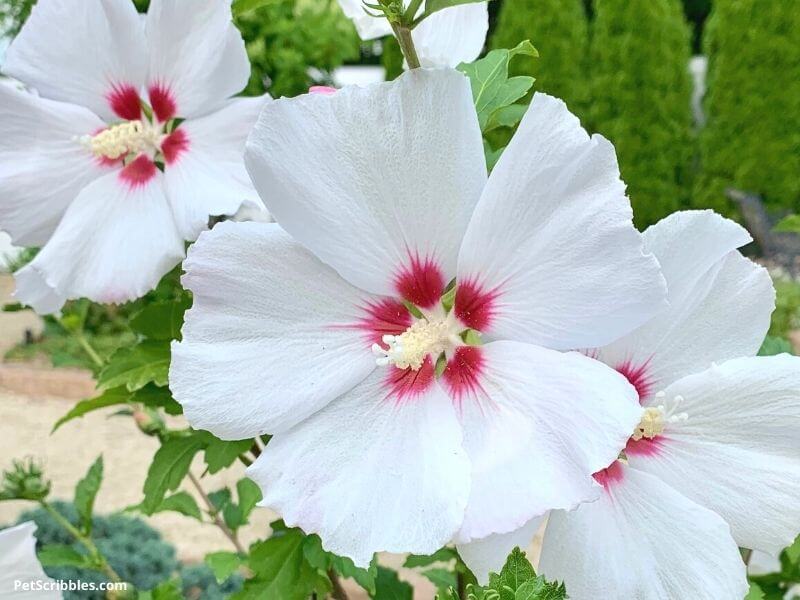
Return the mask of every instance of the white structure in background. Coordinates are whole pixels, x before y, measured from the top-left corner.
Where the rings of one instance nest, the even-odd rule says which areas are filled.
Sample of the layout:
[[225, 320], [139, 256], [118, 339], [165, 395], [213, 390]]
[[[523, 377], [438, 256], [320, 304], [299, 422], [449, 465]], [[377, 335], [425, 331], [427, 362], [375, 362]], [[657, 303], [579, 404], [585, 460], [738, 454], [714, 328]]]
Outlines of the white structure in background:
[[707, 56], [698, 55], [691, 58], [689, 64], [689, 71], [691, 75], [693, 83], [693, 87], [691, 101], [691, 105], [695, 127], [699, 130], [704, 127], [706, 120], [703, 108], [703, 101], [706, 90], [706, 81], [708, 62]]
[[336, 68], [332, 74], [335, 86], [340, 88], [346, 85], [353, 85], [364, 86], [385, 80], [385, 70], [382, 66], [376, 65], [347, 65]]

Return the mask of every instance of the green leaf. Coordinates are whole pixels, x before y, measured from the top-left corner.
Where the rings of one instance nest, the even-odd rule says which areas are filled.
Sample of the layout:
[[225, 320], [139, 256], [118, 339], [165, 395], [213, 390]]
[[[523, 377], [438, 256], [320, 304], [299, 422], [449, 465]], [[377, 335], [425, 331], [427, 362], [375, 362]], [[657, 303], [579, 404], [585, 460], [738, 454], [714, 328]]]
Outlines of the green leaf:
[[298, 529], [287, 529], [265, 541], [258, 542], [251, 547], [248, 565], [255, 577], [247, 581], [242, 591], [231, 597], [236, 600], [245, 600], [267, 598], [279, 598], [283, 600], [306, 600], [318, 584], [318, 572], [306, 561], [304, 553], [304, 534]]
[[563, 600], [567, 598], [565, 588], [563, 584], [548, 583], [543, 577], [539, 576], [522, 584], [516, 591], [514, 596], [514, 600]]
[[762, 590], [756, 583], [751, 583], [749, 591], [747, 595], [744, 600], [764, 600], [765, 598], [764, 592]]
[[787, 353], [792, 354], [794, 349], [791, 343], [786, 339], [776, 336], [771, 336], [767, 335], [758, 353], [759, 356], [771, 356], [783, 353]]
[[524, 97], [534, 83], [534, 78], [523, 76], [509, 78], [508, 72], [511, 59], [516, 55], [538, 56], [538, 52], [527, 39], [511, 49], [497, 49], [490, 52], [483, 58], [472, 63], [466, 64], [462, 63], [458, 68], [469, 77], [476, 109], [481, 130], [485, 132], [488, 126], [497, 127], [491, 122], [497, 112]]
[[191, 306], [192, 300], [187, 294], [176, 300], [155, 302], [146, 306], [131, 317], [130, 325], [133, 330], [153, 340], [167, 340], [180, 339], [180, 332], [183, 324], [185, 311]]
[[207, 432], [202, 432], [207, 435], [208, 444], [205, 451], [205, 461], [208, 467], [209, 473], [213, 474], [223, 469], [228, 467], [237, 459], [239, 455], [245, 453], [253, 446], [253, 439], [248, 439], [236, 441], [224, 441], [219, 439]]
[[62, 545], [48, 545], [40, 549], [38, 553], [39, 562], [45, 567], [53, 567], [70, 566], [86, 568], [95, 568], [88, 556], [81, 554], [70, 546]]
[[211, 569], [218, 583], [221, 584], [227, 580], [243, 563], [242, 559], [235, 553], [229, 552], [215, 552], [205, 556], [205, 562]]
[[491, 146], [485, 139], [484, 141], [484, 152], [486, 160], [487, 168], [490, 172], [493, 169], [500, 158], [505, 148], [505, 146], [495, 150]]
[[514, 128], [521, 120], [528, 108], [528, 105], [516, 103], [500, 108], [491, 115], [486, 125], [485, 132], [491, 131], [497, 128], [502, 127]]
[[202, 514], [194, 498], [187, 491], [178, 491], [164, 499], [153, 512], [154, 513], [169, 511], [173, 511], [198, 520], [202, 521]]
[[406, 559], [403, 566], [406, 568], [414, 568], [426, 566], [439, 562], [447, 562], [458, 558], [458, 555], [454, 548], [447, 547], [443, 547], [431, 555], [418, 555], [410, 554]]
[[142, 511], [146, 514], [153, 514], [161, 504], [164, 499], [166, 492], [176, 490], [186, 475], [188, 471], [194, 456], [201, 448], [203, 444], [202, 437], [197, 435], [172, 438], [165, 441], [156, 453], [148, 471], [144, 486], [145, 497], [141, 504]]
[[798, 536], [793, 543], [793, 544], [784, 550], [786, 556], [791, 563], [795, 564], [800, 563], [800, 536]]
[[152, 382], [159, 386], [167, 386], [170, 357], [170, 343], [165, 341], [146, 340], [132, 347], [119, 349], [111, 357], [108, 364], [101, 372], [98, 378], [98, 389], [105, 390], [124, 385], [130, 391], [135, 391]]
[[428, 0], [425, 6], [425, 10], [421, 16], [416, 20], [418, 22], [428, 17], [432, 14], [439, 11], [450, 7], [479, 2], [484, 0]]
[[515, 591], [519, 588], [521, 584], [529, 580], [536, 578], [536, 574], [531, 564], [524, 553], [517, 547], [512, 550], [508, 558], [499, 575], [495, 574], [490, 574], [490, 587], [499, 590], [505, 587], [510, 588]]
[[226, 487], [219, 490], [209, 493], [208, 497], [215, 509], [219, 512], [221, 511], [231, 502], [232, 498], [231, 491]]
[[303, 551], [307, 562], [316, 569], [323, 572], [332, 570], [344, 578], [352, 578], [371, 595], [375, 593], [375, 582], [377, 574], [377, 563], [374, 556], [368, 569], [357, 567], [350, 558], [342, 557], [326, 551], [322, 547], [320, 538], [313, 533], [305, 538]]
[[123, 386], [109, 389], [98, 396], [94, 398], [80, 401], [68, 412], [55, 423], [51, 432], [55, 432], [61, 425], [76, 418], [81, 417], [90, 412], [114, 405], [127, 404], [133, 397], [132, 393]]
[[446, 593], [449, 589], [457, 587], [458, 583], [456, 573], [447, 569], [441, 568], [431, 568], [420, 572], [424, 576], [436, 586], [438, 594], [442, 595]]
[[93, 508], [96, 497], [101, 485], [103, 477], [103, 459], [101, 454], [90, 467], [85, 477], [78, 482], [75, 489], [75, 495], [74, 504], [80, 520], [80, 526], [83, 532], [87, 534], [91, 533]]
[[237, 482], [237, 492], [239, 503], [245, 523], [250, 514], [256, 505], [262, 498], [262, 494], [258, 485], [250, 479], [246, 478]]
[[378, 565], [376, 579], [375, 592], [372, 598], [375, 600], [413, 600], [413, 589], [411, 585], [406, 582], [400, 580], [396, 571]]
[[152, 408], [163, 408], [168, 414], [173, 415], [182, 414], [182, 407], [174, 399], [168, 387], [160, 387], [151, 383], [133, 393], [132, 401], [141, 403], [146, 406]]
[[800, 215], [789, 215], [777, 223], [774, 228], [774, 232], [800, 233]]

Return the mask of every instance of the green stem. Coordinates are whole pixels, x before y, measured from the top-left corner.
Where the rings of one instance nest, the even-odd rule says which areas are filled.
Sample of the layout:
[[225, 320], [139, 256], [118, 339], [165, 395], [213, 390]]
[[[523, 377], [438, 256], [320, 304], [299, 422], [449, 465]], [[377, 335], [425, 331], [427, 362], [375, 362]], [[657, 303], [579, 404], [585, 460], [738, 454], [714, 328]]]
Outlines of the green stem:
[[409, 23], [413, 23], [415, 19], [423, 0], [411, 0], [403, 16], [403, 21]]
[[104, 365], [104, 361], [91, 345], [83, 334], [82, 332], [75, 332], [75, 337], [78, 342], [87, 354], [98, 368], [102, 368]]
[[412, 36], [411, 29], [404, 25], [393, 23], [392, 28], [399, 43], [402, 52], [410, 69], [418, 68], [421, 66], [415, 47]]
[[187, 474], [188, 478], [199, 493], [205, 504], [208, 512], [215, 524], [231, 542], [239, 554], [243, 555], [247, 555], [247, 551], [242, 545], [235, 532], [230, 529], [219, 515], [219, 512], [213, 504], [197, 478], [189, 471]]
[[119, 583], [123, 581], [110, 565], [94, 543], [92, 539], [81, 532], [52, 506], [44, 500], [40, 500], [40, 504], [56, 521], [63, 528], [88, 550], [93, 561], [94, 561], [112, 582]]

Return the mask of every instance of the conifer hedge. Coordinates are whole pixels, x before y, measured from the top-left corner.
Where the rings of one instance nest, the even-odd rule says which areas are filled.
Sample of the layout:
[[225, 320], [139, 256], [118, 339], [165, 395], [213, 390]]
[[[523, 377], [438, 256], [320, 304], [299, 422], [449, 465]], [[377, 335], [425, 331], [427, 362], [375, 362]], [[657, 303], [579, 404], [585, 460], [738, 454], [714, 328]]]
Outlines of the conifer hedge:
[[709, 58], [709, 63], [705, 109], [707, 124], [700, 137], [701, 177], [696, 188], [695, 204], [726, 211], [732, 208], [724, 196], [725, 187], [735, 187], [761, 195], [771, 210], [800, 212], [800, 12], [796, 1], [728, 0], [715, 2], [704, 33], [704, 49]]
[[514, 47], [523, 40], [529, 39], [539, 52], [539, 58], [519, 57], [511, 64], [511, 75], [528, 75], [537, 78], [533, 89], [554, 95], [565, 100], [573, 112], [580, 114], [586, 99], [586, 84], [585, 69], [588, 46], [588, 25], [582, 0], [503, 0], [498, 13], [496, 28], [490, 40], [490, 49]]
[[611, 140], [616, 146], [621, 172], [634, 208], [636, 225], [644, 227], [687, 205], [692, 158], [691, 79], [688, 70], [690, 54], [689, 30], [679, 0], [595, 0], [590, 44], [588, 126]]

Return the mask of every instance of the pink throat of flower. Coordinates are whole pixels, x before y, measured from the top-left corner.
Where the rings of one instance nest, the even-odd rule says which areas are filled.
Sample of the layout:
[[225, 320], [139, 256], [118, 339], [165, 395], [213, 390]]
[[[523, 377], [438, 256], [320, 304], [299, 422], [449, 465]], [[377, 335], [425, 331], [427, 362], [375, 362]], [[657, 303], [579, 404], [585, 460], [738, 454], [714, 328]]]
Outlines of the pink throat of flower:
[[594, 474], [593, 477], [596, 482], [603, 486], [604, 490], [608, 490], [613, 486], [620, 483], [624, 478], [624, 470], [621, 461], [615, 461], [610, 466]]
[[[443, 297], [446, 287], [445, 275], [437, 260], [409, 252], [409, 261], [397, 270], [393, 280], [399, 299], [385, 298], [366, 303], [363, 307], [363, 317], [353, 324], [342, 327], [362, 330], [367, 344], [379, 346], [374, 351], [382, 358], [381, 352], [392, 352], [388, 343], [400, 343], [395, 340], [384, 340], [385, 336], [402, 337], [420, 318], [418, 311], [414, 317], [407, 305], [413, 305], [430, 319], [443, 319], [454, 335], [478, 325], [486, 326], [492, 318], [496, 294], [486, 293], [471, 280], [462, 286], [457, 285], [453, 310], [456, 317], [445, 317], [448, 305]], [[486, 368], [484, 352], [480, 346], [463, 344], [457, 338], [450, 349], [441, 354], [446, 362], [441, 370], [436, 369], [437, 357], [430, 354], [424, 360], [420, 368], [399, 368], [395, 362], [383, 363], [386, 373], [384, 383], [388, 398], [405, 401], [419, 397], [435, 385], [437, 377], [456, 405], [460, 405], [465, 399], [483, 394], [481, 379]]]
[[650, 363], [651, 365], [651, 357], [642, 362], [637, 362], [629, 358], [614, 367], [618, 372], [627, 378], [627, 379], [636, 390], [641, 404], [653, 394], [656, 382], [651, 373]]

